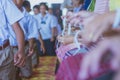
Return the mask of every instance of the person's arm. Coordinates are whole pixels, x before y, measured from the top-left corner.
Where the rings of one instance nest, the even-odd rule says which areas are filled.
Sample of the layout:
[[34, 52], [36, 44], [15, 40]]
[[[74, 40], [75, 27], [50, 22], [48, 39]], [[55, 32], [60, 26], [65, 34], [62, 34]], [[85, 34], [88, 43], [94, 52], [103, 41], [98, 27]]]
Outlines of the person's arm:
[[18, 47], [19, 47], [18, 51], [24, 51], [24, 46], [23, 48], [24, 44], [24, 35], [23, 31], [20, 26], [19, 23], [18, 24], [17, 22], [13, 24], [12, 27], [16, 35], [16, 36], [18, 43]]
[[45, 48], [44, 43], [40, 34], [39, 35], [39, 41], [41, 45], [41, 50], [42, 48], [43, 53], [45, 53]]
[[73, 43], [74, 43], [74, 36], [64, 35], [66, 36], [58, 36], [57, 38], [59, 42], [65, 45], [67, 45]]
[[[17, 40], [18, 44], [18, 51], [14, 58], [15, 62], [14, 60], [15, 64], [15, 65], [19, 66], [23, 66], [24, 64], [25, 57], [24, 52], [24, 35], [22, 30], [19, 24], [17, 22], [13, 24], [12, 27], [16, 35]], [[19, 58], [18, 59], [18, 57], [19, 57]]]
[[51, 41], [52, 43], [55, 39], [56, 27], [53, 27], [52, 30], [52, 34]]
[[51, 41], [52, 42], [55, 40], [57, 28], [56, 28], [58, 24], [56, 21], [57, 19], [54, 18], [56, 17], [51, 16], [51, 22], [50, 27], [51, 25], [51, 30], [52, 34]]
[[34, 45], [37, 34], [38, 35], [37, 22], [35, 18], [31, 15], [27, 15], [29, 16], [28, 25], [28, 32], [29, 36], [28, 34], [29, 44], [29, 52], [28, 56], [32, 56], [33, 55], [35, 46]]
[[29, 44], [29, 52], [28, 57], [33, 55], [34, 51], [34, 49], [35, 45], [34, 47], [35, 40], [36, 39], [32, 38], [28, 40]]
[[9, 0], [5, 0], [3, 1], [4, 13], [6, 17], [6, 19], [9, 25], [10, 24], [11, 25], [16, 35], [17, 40], [18, 44], [18, 49], [19, 47], [18, 51], [14, 56], [14, 62], [15, 66], [16, 66], [20, 67], [24, 65], [25, 60], [24, 51], [24, 35], [22, 30], [19, 24], [18, 23], [19, 20], [23, 18], [23, 15], [20, 11], [15, 5], [12, 0], [7, 1]]

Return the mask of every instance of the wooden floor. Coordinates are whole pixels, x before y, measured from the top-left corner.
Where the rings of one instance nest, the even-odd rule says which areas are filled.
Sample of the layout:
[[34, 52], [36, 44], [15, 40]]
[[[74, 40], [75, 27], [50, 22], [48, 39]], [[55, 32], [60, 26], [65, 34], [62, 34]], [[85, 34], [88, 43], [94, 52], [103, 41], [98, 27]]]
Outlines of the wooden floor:
[[56, 80], [54, 79], [55, 77], [55, 73], [54, 75], [56, 62], [56, 57], [40, 57], [40, 63], [38, 67], [39, 68], [37, 68], [33, 70], [33, 74], [32, 78], [28, 79], [22, 79], [25, 80]]

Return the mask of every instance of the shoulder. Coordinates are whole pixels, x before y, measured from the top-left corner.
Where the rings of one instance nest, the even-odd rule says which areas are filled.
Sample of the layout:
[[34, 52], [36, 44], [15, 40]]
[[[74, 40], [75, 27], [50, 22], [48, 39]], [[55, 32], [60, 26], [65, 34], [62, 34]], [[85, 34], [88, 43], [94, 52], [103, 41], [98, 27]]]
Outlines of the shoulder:
[[[0, 0], [0, 5], [3, 7], [7, 6], [11, 7], [11, 5], [14, 5], [13, 1], [11, 0]], [[8, 6], [8, 4], [9, 4], [9, 5]], [[12, 6], [12, 7], [13, 7], [14, 6]]]
[[47, 13], [46, 16], [51, 19], [55, 19], [55, 16]]

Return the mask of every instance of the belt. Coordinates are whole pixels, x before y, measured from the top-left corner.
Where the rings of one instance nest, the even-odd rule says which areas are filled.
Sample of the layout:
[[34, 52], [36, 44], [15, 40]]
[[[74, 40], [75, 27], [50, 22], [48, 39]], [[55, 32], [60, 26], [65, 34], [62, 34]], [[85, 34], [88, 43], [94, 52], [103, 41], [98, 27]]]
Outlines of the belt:
[[9, 41], [7, 40], [1, 47], [0, 45], [0, 50], [2, 50], [9, 46]]
[[17, 48], [18, 50], [18, 46], [10, 46], [13, 48]]
[[[25, 46], [30, 42], [26, 41], [25, 41]], [[13, 48], [18, 48], [18, 46], [10, 46]]]

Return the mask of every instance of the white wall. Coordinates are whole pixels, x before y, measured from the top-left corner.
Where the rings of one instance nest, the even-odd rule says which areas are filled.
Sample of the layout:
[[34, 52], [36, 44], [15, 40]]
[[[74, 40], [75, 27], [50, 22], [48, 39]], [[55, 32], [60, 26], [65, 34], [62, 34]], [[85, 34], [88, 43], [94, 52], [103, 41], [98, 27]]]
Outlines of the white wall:
[[63, 0], [29, 0], [31, 3], [31, 7], [33, 7], [35, 5], [40, 3], [41, 2], [47, 2], [49, 6], [50, 5], [52, 4], [50, 3], [63, 3]]

